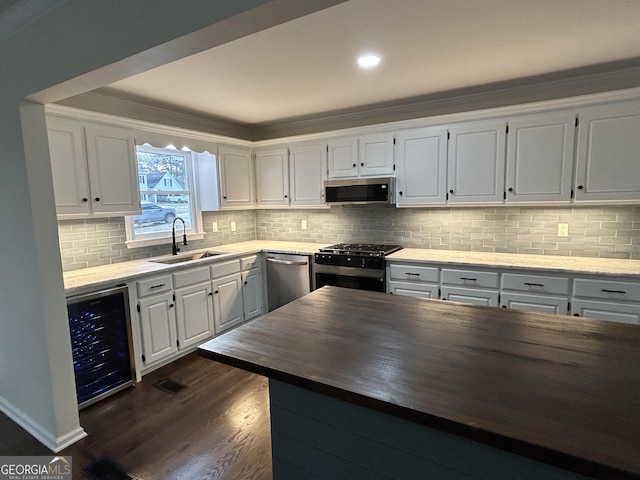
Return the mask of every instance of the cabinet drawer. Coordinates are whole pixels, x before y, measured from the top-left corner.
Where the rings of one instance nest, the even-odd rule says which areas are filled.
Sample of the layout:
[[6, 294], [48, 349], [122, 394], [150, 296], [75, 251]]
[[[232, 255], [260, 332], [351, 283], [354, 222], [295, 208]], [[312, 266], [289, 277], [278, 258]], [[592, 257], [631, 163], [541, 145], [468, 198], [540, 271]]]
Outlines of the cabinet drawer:
[[412, 265], [396, 264], [391, 264], [389, 268], [390, 276], [390, 280], [406, 280], [414, 282], [433, 282], [437, 283], [439, 279], [439, 272], [438, 268]]
[[574, 279], [574, 296], [616, 300], [631, 301], [640, 303], [640, 284], [628, 282], [589, 279]]
[[172, 280], [170, 275], [165, 275], [167, 276], [156, 277], [149, 279], [141, 280], [136, 282], [137, 288], [137, 293], [138, 297], [143, 297], [148, 295], [155, 294], [172, 290]]
[[259, 267], [260, 263], [259, 261], [261, 257], [257, 254], [249, 256], [243, 257], [240, 260], [240, 264], [242, 272], [243, 271], [253, 268]]
[[240, 258], [232, 260], [214, 264], [210, 266], [212, 278], [217, 278], [235, 273], [240, 272]]
[[498, 290], [486, 290], [475, 288], [447, 287], [441, 287], [441, 298], [444, 300], [481, 305], [494, 306], [498, 306]]
[[611, 321], [621, 323], [636, 324], [640, 325], [640, 306], [631, 304], [621, 304], [613, 302], [582, 300], [574, 300], [572, 303], [572, 314], [575, 316], [584, 317], [593, 319]]
[[563, 294], [565, 295], [569, 293], [569, 278], [522, 274], [515, 274], [507, 273], [502, 275], [502, 288], [506, 290], [512, 290], [530, 293], [540, 293]]
[[498, 287], [498, 273], [494, 272], [489, 272], [466, 270], [442, 269], [442, 280], [443, 284], [456, 285], [461, 285], [467, 287], [496, 288]]
[[501, 300], [502, 306], [506, 308], [518, 310], [537, 312], [556, 314], [567, 315], [569, 311], [567, 297], [554, 297], [536, 294], [520, 293], [502, 293]]
[[201, 268], [185, 270], [186, 271], [180, 271], [173, 274], [173, 281], [175, 288], [179, 288], [190, 285], [204, 282], [209, 281], [210, 277], [210, 272], [208, 267], [201, 267]]
[[392, 294], [425, 298], [438, 299], [438, 285], [423, 283], [412, 283], [404, 281], [388, 281], [388, 292]]

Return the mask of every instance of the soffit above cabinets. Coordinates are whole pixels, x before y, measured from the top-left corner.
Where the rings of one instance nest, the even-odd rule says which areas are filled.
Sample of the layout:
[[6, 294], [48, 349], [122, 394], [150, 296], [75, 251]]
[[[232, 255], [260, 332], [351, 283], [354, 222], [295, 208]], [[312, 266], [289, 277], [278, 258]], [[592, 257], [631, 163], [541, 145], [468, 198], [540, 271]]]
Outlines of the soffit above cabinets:
[[[241, 125], [258, 126], [299, 118], [325, 115], [329, 112], [356, 111], [370, 106], [462, 91], [488, 85], [503, 86], [526, 79], [558, 80], [587, 73], [596, 74], [631, 68], [640, 71], [640, 2], [629, 0], [495, 0], [476, 2], [465, 0], [351, 0], [129, 78], [103, 88], [100, 92], [207, 117], [223, 119]], [[378, 68], [365, 71], [357, 67], [356, 58], [360, 53], [376, 51], [383, 58]]]

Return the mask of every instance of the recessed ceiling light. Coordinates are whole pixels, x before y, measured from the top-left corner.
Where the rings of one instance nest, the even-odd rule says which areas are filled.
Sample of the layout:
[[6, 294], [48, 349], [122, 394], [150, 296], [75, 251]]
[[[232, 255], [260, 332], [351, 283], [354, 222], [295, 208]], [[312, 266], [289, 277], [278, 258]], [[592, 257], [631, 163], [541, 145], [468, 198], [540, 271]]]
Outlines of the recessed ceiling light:
[[372, 54], [369, 54], [358, 57], [358, 62], [359, 66], [363, 68], [372, 68], [376, 66], [380, 63], [381, 59], [378, 55]]

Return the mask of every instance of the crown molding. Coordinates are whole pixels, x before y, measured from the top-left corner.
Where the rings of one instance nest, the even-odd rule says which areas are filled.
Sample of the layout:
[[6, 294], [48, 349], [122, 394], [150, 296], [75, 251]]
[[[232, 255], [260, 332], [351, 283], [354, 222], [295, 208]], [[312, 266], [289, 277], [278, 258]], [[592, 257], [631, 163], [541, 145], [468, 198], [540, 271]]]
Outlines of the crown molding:
[[78, 109], [138, 120], [155, 124], [161, 124], [174, 127], [244, 140], [252, 140], [251, 129], [247, 126], [216, 118], [199, 115], [165, 105], [160, 105], [147, 102], [142, 102], [136, 99], [115, 95], [111, 89], [103, 88], [61, 100], [55, 104]]
[[374, 132], [442, 125], [459, 122], [509, 116], [633, 99], [640, 97], [640, 59], [629, 67], [613, 71], [606, 70], [586, 73], [568, 78], [535, 77], [536, 82], [526, 79], [419, 97], [302, 117], [258, 125], [241, 124], [188, 112], [172, 106], [146, 103], [136, 99], [113, 96], [111, 90], [106, 88], [69, 98], [54, 104], [92, 112], [96, 115], [110, 115], [147, 129], [154, 125], [161, 125], [164, 132], [170, 127], [184, 134], [188, 131], [204, 133], [217, 140], [234, 140], [258, 147], [287, 142], [323, 140], [331, 136], [359, 135]]
[[452, 114], [551, 101], [556, 109], [569, 99], [580, 96], [577, 102], [589, 101], [587, 97], [609, 92], [635, 88], [640, 86], [640, 58], [627, 61], [601, 65], [569, 71], [532, 77], [410, 98], [349, 109], [341, 110], [265, 123], [252, 126], [252, 140], [257, 141], [310, 134], [332, 130], [341, 130], [370, 125], [436, 117]]

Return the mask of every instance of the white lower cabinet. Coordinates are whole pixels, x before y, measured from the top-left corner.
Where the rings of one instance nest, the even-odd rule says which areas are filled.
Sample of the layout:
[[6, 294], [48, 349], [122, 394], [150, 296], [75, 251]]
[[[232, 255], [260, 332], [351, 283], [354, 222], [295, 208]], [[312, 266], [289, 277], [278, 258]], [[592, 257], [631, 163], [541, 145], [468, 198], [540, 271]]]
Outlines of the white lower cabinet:
[[213, 336], [213, 313], [210, 297], [211, 287], [208, 267], [177, 271], [171, 275], [158, 276], [138, 281], [136, 290], [138, 297], [137, 307], [140, 317], [142, 349], [142, 363], [145, 368], [158, 364], [204, 341]]
[[393, 294], [420, 297], [507, 308], [525, 311], [577, 316], [624, 323], [640, 324], [640, 283], [608, 277], [581, 278], [568, 275], [541, 274], [537, 271], [499, 271], [445, 268], [420, 262], [400, 261], [389, 261], [386, 266], [387, 292]]
[[441, 298], [445, 300], [491, 306], [498, 306], [499, 294], [498, 290], [499, 284], [498, 280], [499, 274], [494, 272], [470, 270], [448, 269], [444, 268], [442, 272]]
[[212, 336], [214, 332], [213, 327], [213, 311], [211, 297], [212, 288], [210, 282], [206, 282], [190, 286], [175, 290], [175, 299], [178, 340], [178, 348], [185, 348], [200, 344]]
[[536, 312], [567, 315], [568, 311], [568, 300], [564, 298], [532, 294], [514, 293], [501, 293], [501, 303], [503, 308]]
[[213, 299], [215, 326], [216, 334], [219, 334], [233, 327], [241, 324], [244, 320], [244, 311], [242, 297], [242, 288], [241, 267], [240, 258], [213, 264], [210, 268], [212, 281]]
[[177, 343], [177, 336], [175, 314], [175, 308], [172, 292], [162, 294], [139, 300], [141, 332], [142, 333], [143, 351], [142, 361], [144, 365], [149, 365], [165, 359], [175, 354], [178, 350]]
[[439, 269], [434, 267], [428, 267], [419, 265], [405, 264], [392, 264], [387, 266], [387, 276], [388, 280], [387, 287], [387, 292], [393, 294], [419, 297], [422, 298], [439, 298]]
[[447, 286], [443, 286], [441, 289], [441, 296], [442, 300], [445, 300], [457, 302], [491, 306], [498, 306], [498, 290], [487, 290], [476, 288], [453, 287]]
[[233, 327], [241, 324], [244, 319], [243, 313], [242, 288], [241, 274], [240, 272], [216, 279], [212, 281], [215, 324], [216, 333], [219, 334]]
[[242, 294], [244, 310], [244, 320], [247, 321], [254, 319], [264, 313], [264, 288], [262, 278], [261, 255], [252, 255], [252, 256], [241, 258], [242, 278]]
[[569, 279], [565, 277], [547, 276], [538, 275], [533, 273], [524, 272], [522, 273], [503, 273], [501, 281], [501, 304], [503, 308], [568, 315], [569, 309]]
[[573, 295], [571, 307], [571, 314], [575, 316], [625, 323], [640, 324], [640, 284], [626, 281], [597, 279], [575, 278], [573, 288]]
[[201, 343], [263, 313], [264, 300], [261, 258], [259, 254], [215, 263], [199, 267], [181, 269], [170, 274], [154, 276], [135, 281], [135, 301], [139, 319], [141, 356], [138, 360], [142, 373], [146, 373], [193, 350]]
[[161, 276], [137, 282], [137, 293], [139, 300], [137, 306], [140, 322], [142, 345], [142, 362], [144, 366], [156, 363], [173, 355], [177, 352], [177, 332], [175, 314], [175, 307], [171, 280], [171, 276]]

